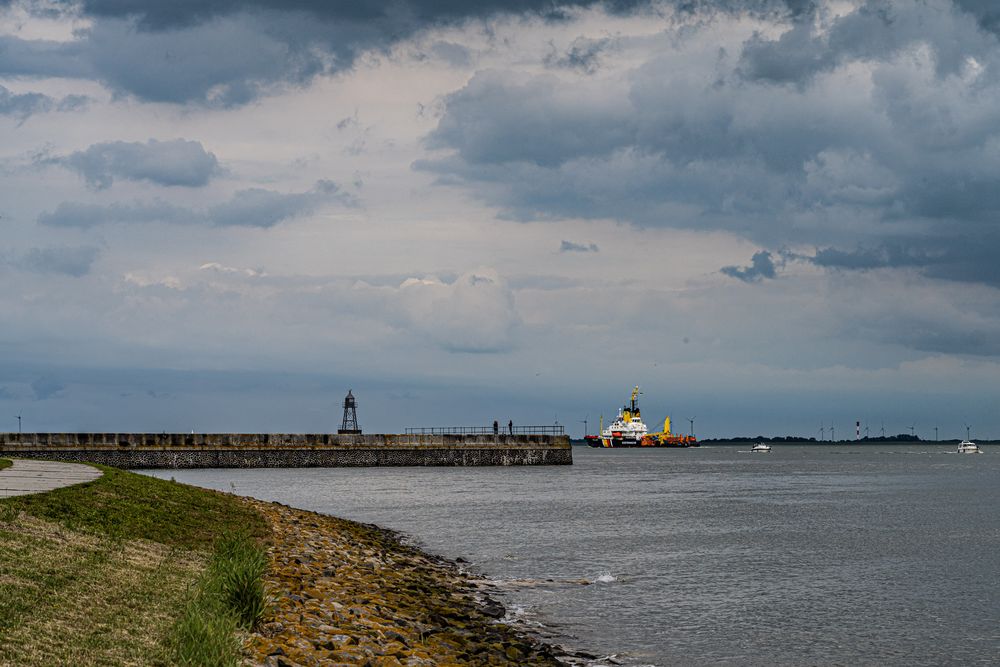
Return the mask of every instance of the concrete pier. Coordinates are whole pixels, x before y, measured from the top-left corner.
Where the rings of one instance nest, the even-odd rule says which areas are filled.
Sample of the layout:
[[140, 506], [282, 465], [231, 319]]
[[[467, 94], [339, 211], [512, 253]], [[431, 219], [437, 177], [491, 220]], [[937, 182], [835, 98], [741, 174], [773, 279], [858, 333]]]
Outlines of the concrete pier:
[[0, 433], [0, 456], [97, 463], [127, 469], [158, 468], [235, 468], [393, 466], [479, 466], [566, 465], [572, 463], [572, 451], [567, 435], [525, 435], [327, 434], [273, 434], [83, 433]]

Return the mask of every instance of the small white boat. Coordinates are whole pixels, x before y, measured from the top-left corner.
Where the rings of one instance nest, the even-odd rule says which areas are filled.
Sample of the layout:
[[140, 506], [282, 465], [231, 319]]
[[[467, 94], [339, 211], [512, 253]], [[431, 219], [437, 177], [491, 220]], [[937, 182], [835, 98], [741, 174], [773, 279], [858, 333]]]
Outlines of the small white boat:
[[758, 442], [750, 449], [751, 453], [767, 453], [771, 451], [771, 447], [763, 442]]
[[978, 453], [982, 453], [982, 451], [977, 444], [969, 440], [963, 440], [958, 447], [957, 453], [966, 454]]

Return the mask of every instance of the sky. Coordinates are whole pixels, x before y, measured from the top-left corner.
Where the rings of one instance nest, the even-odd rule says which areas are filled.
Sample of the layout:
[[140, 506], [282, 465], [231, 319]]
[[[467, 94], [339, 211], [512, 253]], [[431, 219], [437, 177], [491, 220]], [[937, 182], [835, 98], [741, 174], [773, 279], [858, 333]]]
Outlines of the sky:
[[563, 424], [576, 436], [611, 418], [636, 384], [642, 387], [643, 416], [655, 428], [666, 415], [698, 436], [851, 434], [858, 420], [875, 435], [913, 432], [925, 438], [1000, 435], [1000, 8], [988, 0], [619, 0], [167, 1], [135, 0], [0, 0], [0, 430], [53, 431], [330, 432], [340, 426], [342, 397], [352, 388], [362, 430], [382, 433], [423, 426]]

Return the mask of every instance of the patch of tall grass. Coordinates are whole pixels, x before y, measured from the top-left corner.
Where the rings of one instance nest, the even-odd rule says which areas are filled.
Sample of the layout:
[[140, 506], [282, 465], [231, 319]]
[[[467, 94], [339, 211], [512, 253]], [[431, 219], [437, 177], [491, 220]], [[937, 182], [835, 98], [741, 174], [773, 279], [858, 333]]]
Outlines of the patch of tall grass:
[[0, 470], [1, 470], [12, 465], [12, 461], [8, 459], [4, 459], [0, 458]]
[[247, 532], [233, 532], [217, 541], [209, 566], [203, 574], [183, 614], [174, 627], [174, 653], [177, 664], [204, 667], [235, 667], [240, 661], [239, 630], [250, 631], [264, 616], [269, 602], [263, 582], [263, 576], [267, 567], [267, 555], [263, 547]]

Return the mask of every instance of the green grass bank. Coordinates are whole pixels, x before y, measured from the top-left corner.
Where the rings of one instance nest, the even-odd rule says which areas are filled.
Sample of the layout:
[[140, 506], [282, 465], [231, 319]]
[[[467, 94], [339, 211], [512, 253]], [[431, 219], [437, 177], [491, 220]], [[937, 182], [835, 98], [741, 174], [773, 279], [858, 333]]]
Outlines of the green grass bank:
[[245, 583], [232, 578], [255, 579], [258, 585], [267, 560], [262, 545], [269, 528], [262, 515], [237, 497], [109, 468], [102, 468], [104, 475], [95, 481], [45, 493], [0, 500], [0, 663], [14, 665], [90, 664], [101, 665], [237, 665], [240, 658], [239, 628], [246, 626], [229, 595]]
[[0, 665], [178, 665], [231, 667], [254, 664], [294, 667], [310, 665], [510, 665], [548, 667], [563, 664], [561, 651], [498, 621], [505, 609], [489, 597], [489, 585], [460, 571], [455, 564], [404, 544], [396, 533], [320, 514], [102, 467], [104, 475], [97, 480], [41, 494], [0, 499]]

